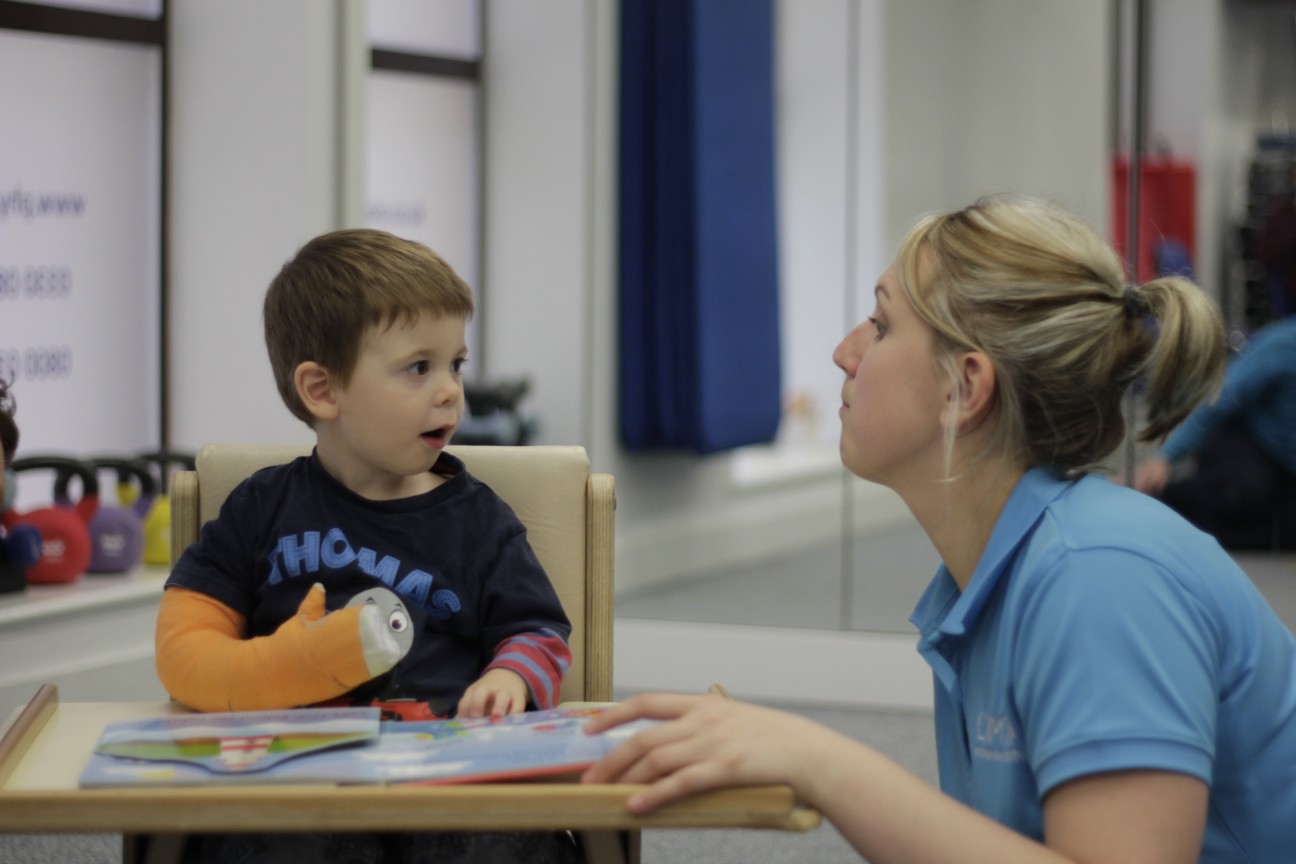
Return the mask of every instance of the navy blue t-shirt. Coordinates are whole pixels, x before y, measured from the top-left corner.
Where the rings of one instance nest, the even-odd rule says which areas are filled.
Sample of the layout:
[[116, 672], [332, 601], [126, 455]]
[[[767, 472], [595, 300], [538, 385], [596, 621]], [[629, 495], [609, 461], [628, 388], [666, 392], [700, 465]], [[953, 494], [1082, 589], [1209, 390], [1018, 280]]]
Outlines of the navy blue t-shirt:
[[526, 539], [526, 527], [490, 488], [469, 474], [460, 459], [443, 453], [432, 471], [447, 478], [444, 484], [419, 496], [378, 502], [360, 497], [328, 474], [315, 455], [258, 471], [233, 490], [216, 518], [203, 527], [199, 541], [183, 552], [167, 583], [211, 596], [248, 619], [248, 637], [268, 635], [293, 616], [313, 583], [324, 584], [329, 611], [344, 607], [352, 596], [376, 585], [395, 590], [409, 610], [415, 635], [411, 650], [392, 671], [354, 691], [353, 702], [412, 700], [429, 702], [437, 713], [447, 713], [491, 660], [497, 644], [520, 633], [549, 632], [566, 639], [572, 630], [554, 589]]

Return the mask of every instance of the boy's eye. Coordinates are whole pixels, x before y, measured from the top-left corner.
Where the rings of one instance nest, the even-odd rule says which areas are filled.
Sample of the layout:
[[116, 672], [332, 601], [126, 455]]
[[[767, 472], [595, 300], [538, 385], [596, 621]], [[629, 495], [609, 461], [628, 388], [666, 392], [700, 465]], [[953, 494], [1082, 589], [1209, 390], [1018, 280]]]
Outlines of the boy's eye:
[[423, 360], [412, 363], [409, 369], [413, 374], [421, 376], [427, 374], [430, 369], [429, 361]]
[[452, 371], [456, 374], [460, 374], [468, 361], [467, 358], [456, 358], [451, 365]]

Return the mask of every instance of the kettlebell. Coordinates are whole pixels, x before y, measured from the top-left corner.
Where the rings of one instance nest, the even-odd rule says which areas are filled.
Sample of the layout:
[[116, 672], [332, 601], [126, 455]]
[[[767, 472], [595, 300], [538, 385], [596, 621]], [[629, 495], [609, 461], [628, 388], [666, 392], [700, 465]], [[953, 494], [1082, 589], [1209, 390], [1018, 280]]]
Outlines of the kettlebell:
[[41, 552], [39, 559], [27, 569], [27, 584], [56, 584], [73, 582], [87, 572], [92, 552], [89, 523], [99, 508], [97, 479], [93, 468], [78, 459], [51, 455], [25, 457], [13, 460], [10, 467], [17, 474], [30, 470], [65, 470], [79, 477], [82, 483], [82, 496], [76, 503], [69, 506], [52, 505], [20, 513], [12, 508], [4, 513], [3, 524], [11, 536], [19, 526], [29, 526], [40, 532]]
[[[130, 494], [131, 504], [123, 507], [101, 505], [89, 523], [92, 550], [88, 573], [118, 573], [128, 571], [141, 562], [145, 538], [143, 520], [152, 506], [155, 489], [154, 479], [147, 464], [119, 457], [98, 457], [86, 461], [96, 473], [108, 469], [116, 470], [119, 491], [133, 482], [138, 484], [138, 494]], [[61, 469], [56, 476], [54, 495], [56, 505], [71, 506], [68, 488], [73, 474]]]
[[145, 540], [143, 558], [145, 564], [155, 566], [169, 566], [171, 562], [171, 511], [169, 498], [166, 493], [170, 467], [175, 466], [185, 470], [195, 470], [196, 458], [194, 454], [177, 451], [164, 450], [138, 454], [139, 459], [156, 464], [159, 468], [161, 478], [152, 508], [144, 520]]
[[[40, 558], [40, 532], [31, 526], [15, 526], [14, 530], [0, 529], [0, 594], [9, 593], [25, 590], [27, 583], [26, 570]], [[16, 478], [11, 469], [5, 468], [4, 503], [0, 508], [0, 514], [10, 509], [16, 492]]]
[[27, 583], [27, 570], [40, 559], [41, 551], [41, 536], [37, 529], [29, 525], [17, 525], [9, 533], [0, 533], [0, 594], [11, 593], [25, 590]]

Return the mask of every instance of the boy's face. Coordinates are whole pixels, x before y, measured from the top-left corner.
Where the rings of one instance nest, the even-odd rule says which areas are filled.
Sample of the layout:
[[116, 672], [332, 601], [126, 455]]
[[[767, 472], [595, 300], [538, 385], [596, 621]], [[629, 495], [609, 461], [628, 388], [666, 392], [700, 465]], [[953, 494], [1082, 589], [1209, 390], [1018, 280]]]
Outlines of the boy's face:
[[457, 317], [437, 317], [427, 312], [411, 324], [398, 322], [389, 327], [373, 326], [363, 336], [357, 365], [346, 387], [335, 391], [338, 413], [328, 432], [327, 468], [354, 491], [371, 498], [399, 497], [411, 491], [405, 479], [425, 476], [449, 441], [461, 418], [463, 405], [462, 367], [466, 361], [465, 320]]

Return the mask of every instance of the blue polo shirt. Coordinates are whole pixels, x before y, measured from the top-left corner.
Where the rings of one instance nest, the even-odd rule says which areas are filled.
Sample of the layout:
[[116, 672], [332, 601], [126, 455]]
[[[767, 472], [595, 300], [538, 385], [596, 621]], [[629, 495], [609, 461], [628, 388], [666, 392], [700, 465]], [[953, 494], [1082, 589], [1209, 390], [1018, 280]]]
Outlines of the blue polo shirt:
[[1155, 500], [1095, 476], [1066, 482], [1044, 467], [1023, 476], [1010, 497], [965, 592], [942, 565], [911, 616], [921, 635], [919, 650], [933, 669], [940, 786], [946, 793], [1027, 836], [1043, 841], [1042, 799], [1055, 786], [1085, 775], [1130, 768], [1184, 772], [1210, 784], [1210, 806], [1201, 862], [1291, 862], [1296, 851], [1296, 640], [1220, 545]]

